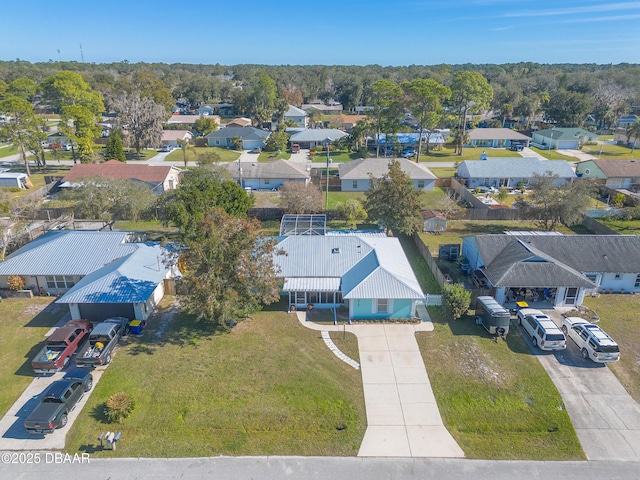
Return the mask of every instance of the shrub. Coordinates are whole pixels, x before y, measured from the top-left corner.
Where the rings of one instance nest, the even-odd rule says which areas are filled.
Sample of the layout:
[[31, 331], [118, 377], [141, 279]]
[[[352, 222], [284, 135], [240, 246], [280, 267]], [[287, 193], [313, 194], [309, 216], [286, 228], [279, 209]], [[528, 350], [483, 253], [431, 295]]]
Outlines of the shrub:
[[456, 320], [466, 314], [470, 304], [471, 298], [471, 292], [465, 289], [463, 285], [458, 283], [459, 284], [445, 284], [443, 287], [442, 297], [444, 311], [454, 320]]
[[130, 414], [134, 407], [134, 403], [131, 397], [126, 392], [117, 392], [109, 397], [107, 400], [104, 413], [110, 422], [120, 422]]
[[17, 275], [10, 275], [7, 280], [8, 285], [10, 290], [13, 291], [23, 290], [24, 289], [26, 284], [24, 280], [21, 276]]

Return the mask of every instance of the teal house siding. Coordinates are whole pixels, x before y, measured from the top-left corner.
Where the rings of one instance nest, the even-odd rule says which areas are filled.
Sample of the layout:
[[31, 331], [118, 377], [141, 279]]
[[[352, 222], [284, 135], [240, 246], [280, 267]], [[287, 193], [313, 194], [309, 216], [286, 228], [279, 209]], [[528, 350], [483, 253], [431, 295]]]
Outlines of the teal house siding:
[[354, 299], [350, 301], [350, 307], [351, 319], [390, 319], [413, 318], [412, 309], [414, 300], [408, 299], [397, 299], [389, 300], [390, 308], [391, 312], [375, 312], [377, 304], [377, 299]]

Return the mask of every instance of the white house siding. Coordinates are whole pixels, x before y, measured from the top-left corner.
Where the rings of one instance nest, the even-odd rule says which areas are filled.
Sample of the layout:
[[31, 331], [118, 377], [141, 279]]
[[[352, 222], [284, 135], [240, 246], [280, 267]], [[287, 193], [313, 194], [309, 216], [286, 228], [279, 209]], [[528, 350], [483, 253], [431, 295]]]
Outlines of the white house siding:
[[285, 183], [290, 182], [300, 183], [304, 184], [306, 180], [302, 179], [247, 179], [243, 178], [243, 188], [250, 188], [255, 190], [279, 188], [281, 186]]
[[179, 172], [171, 171], [163, 183], [163, 187], [164, 191], [176, 189], [179, 183]]
[[606, 291], [611, 290], [616, 293], [625, 292], [640, 292], [640, 287], [635, 287], [636, 280], [638, 276], [638, 273], [620, 273], [618, 278], [616, 278], [616, 273], [603, 273], [599, 288]]
[[[370, 180], [366, 179], [348, 180], [350, 179], [341, 179], [341, 191], [360, 191], [362, 192], [370, 190]], [[420, 180], [413, 180], [414, 189], [425, 191], [430, 191], [434, 190], [435, 186], [435, 179], [426, 179], [422, 181]], [[423, 185], [421, 188], [418, 184], [423, 181]]]
[[261, 148], [264, 146], [264, 142], [259, 140], [246, 140], [242, 142], [244, 150], [251, 150], [255, 148]]

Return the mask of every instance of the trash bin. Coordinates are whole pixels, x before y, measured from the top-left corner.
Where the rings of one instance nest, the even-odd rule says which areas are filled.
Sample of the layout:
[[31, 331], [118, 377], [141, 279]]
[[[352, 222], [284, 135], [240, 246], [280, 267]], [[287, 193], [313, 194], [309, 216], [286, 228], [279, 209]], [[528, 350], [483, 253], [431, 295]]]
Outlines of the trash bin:
[[139, 320], [133, 320], [130, 324], [129, 329], [131, 334], [138, 335], [142, 333], [142, 322]]

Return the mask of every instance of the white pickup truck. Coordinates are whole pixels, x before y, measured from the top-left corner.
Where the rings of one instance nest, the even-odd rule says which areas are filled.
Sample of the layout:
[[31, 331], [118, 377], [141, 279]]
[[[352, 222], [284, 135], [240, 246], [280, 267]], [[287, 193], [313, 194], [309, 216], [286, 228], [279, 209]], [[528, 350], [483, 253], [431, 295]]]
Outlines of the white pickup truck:
[[619, 347], [613, 339], [597, 325], [591, 323], [584, 319], [577, 317], [566, 317], [563, 322], [562, 329], [566, 336], [573, 340], [580, 350], [583, 358], [592, 360], [599, 363], [612, 362], [618, 361], [620, 357]]

